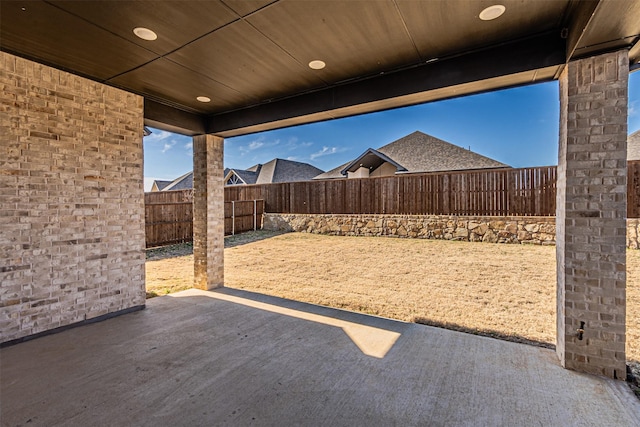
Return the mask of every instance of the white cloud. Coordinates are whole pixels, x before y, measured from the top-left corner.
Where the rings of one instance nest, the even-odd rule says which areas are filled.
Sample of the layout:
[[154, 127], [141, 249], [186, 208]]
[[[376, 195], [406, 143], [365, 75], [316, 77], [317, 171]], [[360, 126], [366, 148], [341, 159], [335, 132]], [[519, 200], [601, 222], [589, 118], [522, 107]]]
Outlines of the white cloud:
[[640, 110], [638, 107], [638, 101], [634, 101], [630, 103], [628, 109], [628, 116], [633, 117], [640, 114]]
[[159, 130], [155, 130], [148, 136], [144, 137], [145, 142], [152, 143], [159, 142], [171, 137], [172, 133], [165, 131]]
[[286, 147], [289, 151], [293, 151], [299, 149], [308, 148], [312, 146], [314, 144], [311, 142], [298, 142], [297, 138], [293, 137], [287, 142]]
[[263, 148], [271, 147], [276, 146], [280, 144], [280, 140], [278, 139], [271, 141], [266, 141], [264, 136], [262, 136], [257, 139], [249, 143], [248, 145], [239, 147], [239, 150], [242, 156], [243, 155], [256, 150]]
[[185, 144], [184, 147], [186, 155], [191, 156], [193, 153], [193, 143], [191, 142], [189, 142]]
[[344, 149], [340, 149], [337, 147], [330, 147], [324, 146], [321, 150], [310, 155], [310, 159], [313, 160], [317, 159], [317, 158], [321, 157], [338, 153], [342, 151], [344, 151]]
[[254, 141], [250, 143], [247, 148], [251, 151], [255, 150], [265, 145], [263, 142], [259, 141]]
[[289, 156], [288, 158], [287, 156], [287, 160], [294, 161], [298, 161], [299, 158], [295, 156]]
[[164, 143], [163, 150], [162, 148], [161, 152], [164, 153], [169, 150], [175, 145], [176, 145], [177, 141], [173, 140], [172, 140]]

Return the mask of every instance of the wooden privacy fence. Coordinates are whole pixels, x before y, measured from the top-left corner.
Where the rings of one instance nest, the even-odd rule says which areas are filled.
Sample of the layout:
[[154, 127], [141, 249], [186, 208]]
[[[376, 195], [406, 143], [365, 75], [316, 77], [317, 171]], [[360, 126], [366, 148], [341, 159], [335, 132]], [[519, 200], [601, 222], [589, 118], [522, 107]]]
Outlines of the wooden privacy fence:
[[179, 190], [177, 191], [155, 192], [145, 193], [145, 225], [146, 247], [151, 247], [191, 241], [193, 237], [193, 190]]
[[[154, 192], [145, 193], [145, 217], [146, 247], [151, 247], [193, 241], [193, 190], [176, 190], [178, 191]], [[256, 229], [262, 227], [262, 215], [264, 211], [264, 200], [248, 200], [246, 201], [235, 201], [225, 202], [225, 235], [233, 234]]]
[[254, 230], [262, 228], [262, 215], [264, 212], [264, 200], [240, 200], [225, 202], [224, 204], [225, 214], [225, 235], [233, 235], [245, 231]]
[[[466, 215], [489, 216], [556, 216], [556, 166], [542, 167], [432, 173], [374, 178], [329, 180], [225, 187], [225, 235], [261, 228], [262, 213], [367, 214]], [[192, 190], [145, 193], [145, 210], [147, 247], [188, 241], [192, 241]], [[627, 218], [640, 218], [640, 161], [628, 161]]]
[[627, 185], [627, 218], [640, 218], [640, 160], [635, 161], [630, 161], [627, 163], [628, 167], [627, 172], [628, 176]]
[[554, 216], [556, 207], [556, 166], [546, 167], [468, 171], [402, 175], [378, 178], [346, 179], [225, 187], [225, 200], [265, 199], [265, 212], [276, 213], [361, 214], [423, 214], [446, 215], [537, 216]]
[[627, 162], [627, 218], [640, 218], [640, 160], [635, 160], [633, 161]]

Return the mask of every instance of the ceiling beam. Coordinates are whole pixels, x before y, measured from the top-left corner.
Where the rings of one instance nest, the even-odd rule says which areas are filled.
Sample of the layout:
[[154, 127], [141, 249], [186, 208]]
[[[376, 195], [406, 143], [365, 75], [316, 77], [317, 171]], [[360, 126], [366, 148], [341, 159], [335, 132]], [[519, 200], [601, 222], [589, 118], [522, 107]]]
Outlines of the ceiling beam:
[[572, 21], [567, 23], [567, 58], [572, 58], [580, 42], [592, 20], [595, 15], [596, 11], [601, 4], [601, 0], [592, 0], [590, 1], [575, 1], [568, 7], [575, 9], [568, 12], [567, 15], [571, 17]]
[[176, 133], [192, 136], [206, 133], [205, 118], [200, 115], [188, 112], [145, 98], [144, 103], [144, 121], [145, 125], [156, 128]]
[[[494, 79], [493, 89], [528, 83], [533, 81], [515, 81], [508, 76], [520, 74], [527, 79], [525, 72], [563, 65], [566, 59], [566, 42], [557, 31], [506, 43], [490, 48], [442, 59], [410, 68], [328, 88], [239, 110], [209, 116], [206, 121], [206, 132], [226, 137], [283, 127], [344, 116], [343, 112], [348, 109], [351, 115], [475, 93], [487, 90], [486, 86], [472, 83]], [[495, 84], [495, 79], [505, 78], [503, 84]], [[553, 79], [551, 74], [546, 80]], [[465, 92], [459, 91], [462, 86]]]

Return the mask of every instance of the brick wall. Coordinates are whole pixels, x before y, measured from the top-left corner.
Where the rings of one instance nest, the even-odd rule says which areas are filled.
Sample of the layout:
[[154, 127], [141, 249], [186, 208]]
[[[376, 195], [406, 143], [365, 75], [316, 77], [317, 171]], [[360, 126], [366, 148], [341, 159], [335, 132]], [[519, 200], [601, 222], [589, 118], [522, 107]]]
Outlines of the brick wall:
[[626, 255], [625, 251], [627, 228], [626, 219], [628, 74], [629, 70], [628, 51], [623, 50], [570, 62], [560, 78], [561, 122], [557, 192], [558, 220], [557, 251], [558, 279], [558, 339], [556, 348], [563, 367], [622, 379], [626, 378], [625, 335], [626, 313]]
[[0, 52], [0, 185], [0, 343], [116, 312], [143, 306], [145, 302], [144, 281], [144, 224], [142, 135], [143, 129], [143, 101], [141, 97], [4, 53]]
[[211, 135], [198, 135], [193, 138], [194, 159], [193, 226], [194, 278], [194, 287], [207, 290], [223, 286], [224, 282], [224, 175], [223, 159], [224, 139]]

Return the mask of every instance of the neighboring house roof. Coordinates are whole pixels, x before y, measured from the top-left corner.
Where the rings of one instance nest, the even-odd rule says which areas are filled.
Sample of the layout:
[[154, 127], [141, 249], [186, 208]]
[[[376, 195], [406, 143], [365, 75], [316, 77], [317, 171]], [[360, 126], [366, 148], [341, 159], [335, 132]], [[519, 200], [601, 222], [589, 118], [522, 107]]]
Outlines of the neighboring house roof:
[[[308, 181], [319, 174], [324, 173], [324, 171], [308, 163], [296, 162], [292, 160], [278, 159], [274, 159], [268, 163], [265, 163], [260, 171], [260, 177], [258, 181], [259, 184], [263, 174], [262, 172], [266, 167], [268, 172], [271, 172], [271, 179], [269, 182], [287, 182]], [[273, 170], [271, 171], [271, 164], [273, 164]], [[265, 178], [270, 175], [265, 174]]]
[[276, 158], [268, 163], [264, 164], [260, 170], [258, 179], [255, 183], [269, 183], [288, 182], [307, 181], [312, 179], [319, 174], [323, 173], [324, 171], [307, 163], [300, 162]]
[[628, 135], [627, 148], [627, 160], [640, 160], [640, 130]]
[[[318, 175], [313, 179], [328, 179], [345, 178], [346, 171], [369, 161], [373, 167], [377, 161], [381, 164], [383, 159], [390, 159], [392, 164], [397, 167], [397, 173], [413, 173], [494, 168], [502, 168], [510, 166], [421, 132], [418, 131], [399, 139], [376, 150], [369, 149], [355, 160], [344, 164], [325, 173]], [[357, 161], [362, 158], [365, 162]], [[377, 153], [378, 160], [374, 159]]]
[[226, 183], [229, 179], [231, 174], [233, 174], [241, 180], [238, 184], [255, 184], [258, 177], [258, 173], [252, 171], [237, 169], [225, 169], [224, 179]]
[[384, 154], [379, 151], [369, 148], [361, 155], [350, 163], [339, 172], [343, 175], [345, 175], [349, 172], [354, 172], [361, 167], [363, 167], [374, 170], [384, 163], [386, 162], [391, 164], [396, 167], [397, 171], [407, 171], [407, 169]]
[[193, 189], [193, 172], [189, 172], [179, 177], [166, 186], [162, 191], [178, 190]]
[[152, 185], [151, 191], [161, 191], [173, 181], [161, 180], [154, 180], [153, 184]]
[[[255, 165], [246, 170], [233, 169], [229, 169], [246, 184], [260, 184], [285, 182], [309, 181], [319, 174], [323, 173], [323, 171], [309, 164], [295, 161], [276, 158], [264, 164]], [[229, 173], [225, 170], [225, 183], [229, 178]]]
[[[233, 175], [235, 182], [231, 185], [237, 185], [284, 182], [306, 181], [311, 179], [324, 171], [309, 164], [295, 161], [280, 159], [277, 158], [263, 165], [258, 164], [246, 170], [229, 168], [224, 168], [224, 178], [225, 184]], [[159, 188], [160, 191], [178, 190], [189, 189], [193, 188], [193, 171], [185, 174], [173, 181], [155, 181], [158, 182], [168, 182], [163, 188]]]

